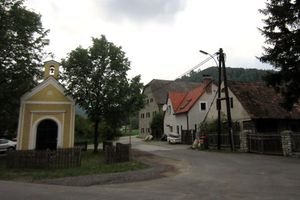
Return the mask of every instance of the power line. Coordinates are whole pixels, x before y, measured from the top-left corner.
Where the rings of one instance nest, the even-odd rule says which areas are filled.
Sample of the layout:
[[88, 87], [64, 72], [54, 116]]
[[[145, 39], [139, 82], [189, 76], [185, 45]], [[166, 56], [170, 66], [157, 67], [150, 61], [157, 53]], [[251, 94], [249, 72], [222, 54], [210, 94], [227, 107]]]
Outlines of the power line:
[[[206, 63], [214, 57], [209, 57], [207, 58], [196, 65], [187, 71], [176, 78], [173, 80], [175, 81], [185, 75], [190, 73], [192, 71], [200, 67]], [[171, 81], [167, 83], [162, 85], [161, 87], [156, 88], [153, 90], [152, 91], [153, 93], [173, 83], [173, 81]]]
[[213, 58], [211, 57], [209, 57], [207, 58], [195, 66], [179, 76], [175, 79], [175, 80], [180, 78], [185, 75], [189, 74], [190, 72], [198, 68], [206, 63]]

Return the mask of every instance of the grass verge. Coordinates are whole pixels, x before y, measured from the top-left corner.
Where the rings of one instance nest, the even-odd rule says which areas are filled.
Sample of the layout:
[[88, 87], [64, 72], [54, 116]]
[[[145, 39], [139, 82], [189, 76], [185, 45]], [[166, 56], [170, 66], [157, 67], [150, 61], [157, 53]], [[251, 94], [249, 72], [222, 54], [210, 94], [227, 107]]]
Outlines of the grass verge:
[[0, 160], [0, 180], [8, 180], [21, 181], [32, 182], [38, 180], [64, 177], [85, 175], [107, 173], [122, 172], [143, 169], [147, 168], [148, 166], [138, 161], [134, 160], [128, 162], [118, 163], [107, 165], [109, 164], [104, 164], [104, 152], [99, 152], [98, 154], [94, 154], [92, 151], [82, 152], [82, 158], [81, 167], [65, 169], [8, 169], [6, 166], [6, 157], [1, 155]]

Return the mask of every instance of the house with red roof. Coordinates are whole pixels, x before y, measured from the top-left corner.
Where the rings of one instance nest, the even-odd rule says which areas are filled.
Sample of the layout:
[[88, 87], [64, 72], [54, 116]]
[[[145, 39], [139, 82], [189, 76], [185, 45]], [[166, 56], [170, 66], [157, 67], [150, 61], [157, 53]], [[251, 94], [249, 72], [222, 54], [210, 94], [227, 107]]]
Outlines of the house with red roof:
[[216, 97], [217, 87], [213, 82], [211, 78], [206, 78], [195, 87], [185, 92], [175, 91], [171, 91], [168, 93], [166, 106], [164, 118], [164, 132], [167, 136], [171, 133], [177, 133], [181, 136], [182, 130], [197, 130], [200, 124], [205, 118], [209, 109], [211, 106], [213, 101]]
[[154, 79], [145, 85], [143, 90], [143, 94], [145, 97], [145, 104], [144, 108], [140, 109], [139, 114], [139, 130], [140, 136], [144, 136], [150, 134], [151, 134], [151, 123], [155, 115], [162, 111], [163, 109], [163, 105], [166, 104], [166, 101], [168, 93], [175, 90], [181, 92], [185, 92], [189, 91], [199, 85], [199, 83], [182, 81], [177, 80], [173, 81], [169, 80], [164, 80]]

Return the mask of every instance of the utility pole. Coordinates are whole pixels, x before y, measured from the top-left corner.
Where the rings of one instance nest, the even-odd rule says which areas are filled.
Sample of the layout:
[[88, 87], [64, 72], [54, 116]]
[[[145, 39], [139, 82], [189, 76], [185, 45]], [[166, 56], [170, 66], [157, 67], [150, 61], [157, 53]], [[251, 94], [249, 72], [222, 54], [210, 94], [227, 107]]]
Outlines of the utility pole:
[[[222, 65], [222, 70], [224, 86], [225, 97], [227, 114], [228, 131], [228, 135], [230, 139], [231, 145], [231, 150], [234, 151], [234, 140], [233, 135], [232, 122], [230, 106], [230, 101], [228, 89], [227, 80], [226, 70], [225, 65], [225, 61], [224, 54], [222, 48], [220, 48], [219, 53], [219, 77], [220, 75], [221, 67]], [[220, 123], [219, 121], [221, 120], [219, 115], [220, 109], [218, 111], [218, 123]], [[219, 102], [222, 100], [224, 100], [225, 99], [220, 99]], [[220, 92], [220, 87], [219, 90]], [[221, 106], [221, 103], [220, 104]]]
[[223, 62], [222, 63], [222, 58], [225, 57], [220, 55], [224, 53], [220, 51], [223, 49], [220, 49], [218, 53], [219, 57], [218, 58], [219, 63], [218, 68], [218, 97], [216, 102], [217, 106], [218, 115], [217, 126], [217, 149], [220, 150], [221, 148], [221, 85], [222, 81], [221, 74], [222, 76], [221, 66]]
[[[225, 64], [225, 55], [222, 48], [220, 48], [218, 52], [213, 55], [210, 54], [202, 50], [199, 51], [199, 52], [210, 56], [215, 62], [218, 67], [218, 97], [216, 100], [217, 109], [218, 113], [217, 126], [217, 149], [220, 150], [221, 148], [221, 101], [224, 100], [226, 101], [227, 117], [229, 133], [229, 135], [231, 146], [231, 150], [234, 151], [234, 142], [232, 125], [232, 121], [230, 107], [230, 102], [228, 90], [227, 79]], [[224, 83], [224, 86], [225, 98], [221, 98], [221, 87], [222, 79]], [[214, 55], [218, 55], [218, 59], [219, 63], [218, 64], [214, 58]], [[223, 79], [222, 78], [223, 75]]]

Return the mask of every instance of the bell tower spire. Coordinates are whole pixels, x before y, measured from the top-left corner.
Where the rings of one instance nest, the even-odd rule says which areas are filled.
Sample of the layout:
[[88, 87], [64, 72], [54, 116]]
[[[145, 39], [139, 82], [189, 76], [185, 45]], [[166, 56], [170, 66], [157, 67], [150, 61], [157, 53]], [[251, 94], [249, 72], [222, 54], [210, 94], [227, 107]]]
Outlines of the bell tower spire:
[[45, 71], [44, 74], [44, 79], [46, 80], [49, 76], [53, 76], [56, 79], [58, 79], [59, 73], [59, 66], [62, 65], [58, 62], [53, 60], [49, 60], [51, 61], [46, 61], [44, 64]]

